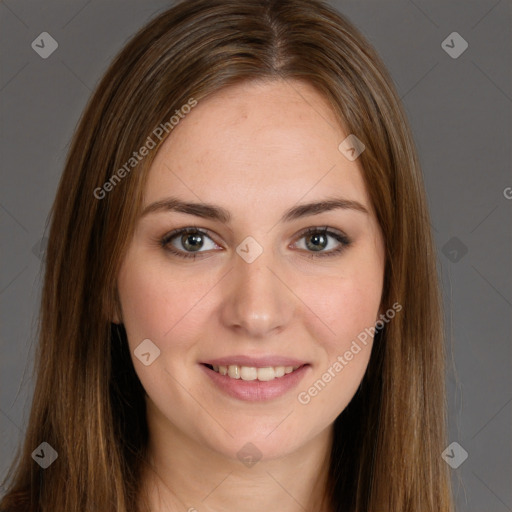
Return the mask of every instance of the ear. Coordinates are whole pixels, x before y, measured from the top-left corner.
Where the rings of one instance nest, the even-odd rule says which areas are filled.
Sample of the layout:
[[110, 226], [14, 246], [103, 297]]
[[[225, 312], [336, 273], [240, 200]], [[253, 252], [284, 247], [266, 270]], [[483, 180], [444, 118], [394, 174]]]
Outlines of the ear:
[[378, 311], [375, 321], [375, 323], [380, 320], [381, 320], [381, 315], [385, 315], [384, 314], [386, 310], [386, 308], [385, 307], [381, 305]]
[[121, 305], [117, 288], [116, 286], [114, 301], [111, 314], [109, 315], [112, 323], [114, 323], [118, 325], [123, 323]]
[[114, 314], [112, 316], [111, 322], [117, 325], [119, 325], [123, 322], [121, 322], [119, 314], [116, 312], [114, 312]]

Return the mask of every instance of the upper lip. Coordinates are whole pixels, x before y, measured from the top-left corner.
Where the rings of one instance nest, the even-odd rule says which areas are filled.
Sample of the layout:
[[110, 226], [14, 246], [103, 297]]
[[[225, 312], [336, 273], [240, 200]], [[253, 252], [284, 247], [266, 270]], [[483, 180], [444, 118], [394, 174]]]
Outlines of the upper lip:
[[293, 358], [278, 356], [272, 356], [252, 357], [245, 355], [235, 355], [202, 361], [202, 364], [207, 364], [219, 366], [226, 366], [235, 365], [260, 368], [266, 367], [291, 366], [301, 366], [307, 364], [309, 364], [304, 361]]

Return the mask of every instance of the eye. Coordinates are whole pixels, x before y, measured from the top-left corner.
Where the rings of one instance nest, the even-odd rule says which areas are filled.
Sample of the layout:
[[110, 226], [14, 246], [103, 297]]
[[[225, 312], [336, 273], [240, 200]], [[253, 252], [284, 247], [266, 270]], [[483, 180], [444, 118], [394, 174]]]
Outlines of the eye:
[[[188, 227], [175, 230], [165, 235], [159, 242], [164, 249], [181, 258], [194, 259], [202, 253], [219, 247], [208, 234], [207, 232], [196, 227]], [[299, 240], [305, 239], [305, 251], [312, 253], [306, 256], [310, 258], [323, 257], [328, 257], [338, 255], [348, 247], [352, 242], [344, 233], [332, 230], [327, 227], [312, 227], [302, 232], [299, 236]], [[210, 240], [211, 246], [205, 245], [205, 239]], [[329, 250], [325, 250], [330, 244], [335, 246]], [[328, 241], [330, 239], [334, 240], [333, 244]], [[297, 242], [293, 245], [297, 246]]]
[[[335, 256], [339, 254], [347, 248], [352, 242], [344, 233], [331, 230], [327, 227], [320, 228], [318, 227], [312, 227], [314, 228], [309, 228], [301, 233], [299, 240], [305, 239], [305, 250], [313, 253], [307, 256], [310, 258]], [[329, 238], [334, 239], [334, 248], [328, 251], [324, 251], [329, 245]]]
[[[195, 227], [188, 227], [172, 231], [164, 236], [160, 241], [161, 246], [178, 257], [195, 259], [197, 255], [192, 253], [201, 253], [206, 251], [200, 251], [205, 245], [204, 238], [209, 239], [212, 243], [213, 247], [209, 247], [206, 243], [206, 250], [215, 249], [217, 246], [206, 232]], [[181, 247], [176, 247], [176, 245], [180, 245]], [[173, 242], [174, 238], [177, 241]], [[188, 252], [190, 250], [192, 254]]]

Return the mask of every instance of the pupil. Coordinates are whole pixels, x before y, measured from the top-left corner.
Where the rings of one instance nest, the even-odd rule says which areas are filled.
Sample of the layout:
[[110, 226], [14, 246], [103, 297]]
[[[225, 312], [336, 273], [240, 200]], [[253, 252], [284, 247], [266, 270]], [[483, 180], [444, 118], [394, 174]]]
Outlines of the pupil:
[[[201, 248], [203, 244], [201, 240], [201, 235], [199, 234], [187, 234], [182, 238], [182, 242], [185, 248], [194, 250], [195, 249]], [[192, 243], [189, 243], [190, 240], [193, 240]]]
[[[313, 246], [312, 246], [314, 250], [320, 249], [325, 247], [325, 236], [321, 234], [314, 234], [316, 235], [312, 235], [309, 239], [311, 240], [315, 240], [315, 242], [313, 242]], [[319, 239], [323, 240], [323, 243], [320, 243], [319, 245]]]

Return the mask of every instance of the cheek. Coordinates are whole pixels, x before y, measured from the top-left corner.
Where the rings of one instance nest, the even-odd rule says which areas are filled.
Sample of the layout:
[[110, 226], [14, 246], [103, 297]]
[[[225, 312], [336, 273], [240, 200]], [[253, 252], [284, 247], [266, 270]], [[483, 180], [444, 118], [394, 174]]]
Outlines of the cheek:
[[159, 263], [152, 264], [147, 258], [127, 259], [119, 275], [118, 284], [122, 308], [123, 322], [127, 331], [129, 340], [134, 343], [139, 339], [149, 338], [156, 340], [159, 345], [164, 344], [166, 339], [186, 323], [186, 316], [193, 313], [194, 304], [198, 303], [202, 295], [202, 284], [197, 280], [187, 280], [188, 285], [184, 286], [183, 279], [179, 279], [179, 272], [171, 272]]
[[319, 318], [310, 317], [309, 328], [311, 336], [321, 341], [322, 351], [312, 377], [302, 385], [297, 398], [302, 407], [319, 418], [322, 424], [329, 424], [345, 409], [354, 396], [365, 374], [372, 351], [374, 330], [381, 298], [381, 281], [353, 273], [349, 276], [330, 279], [328, 283], [309, 289], [309, 295], [305, 302], [314, 305], [310, 308], [317, 314]]
[[343, 270], [335, 272], [330, 276], [308, 282], [308, 286], [303, 287], [301, 296], [308, 307], [316, 314], [318, 329], [316, 334], [330, 350], [341, 350], [367, 328], [374, 327], [377, 320], [382, 293], [383, 277], [380, 266], [367, 264], [370, 262], [363, 260], [354, 265], [347, 265]]

